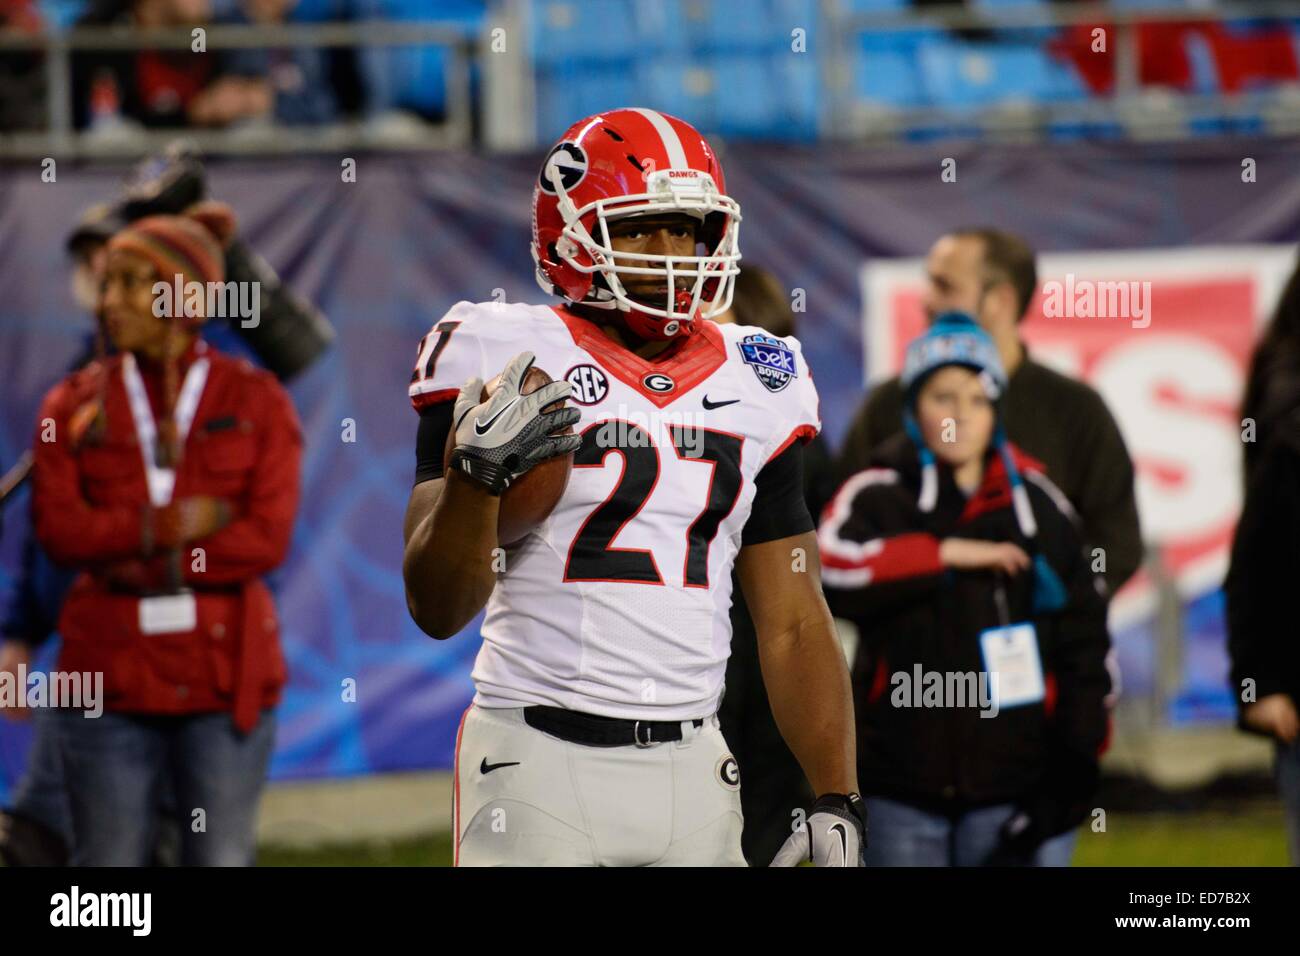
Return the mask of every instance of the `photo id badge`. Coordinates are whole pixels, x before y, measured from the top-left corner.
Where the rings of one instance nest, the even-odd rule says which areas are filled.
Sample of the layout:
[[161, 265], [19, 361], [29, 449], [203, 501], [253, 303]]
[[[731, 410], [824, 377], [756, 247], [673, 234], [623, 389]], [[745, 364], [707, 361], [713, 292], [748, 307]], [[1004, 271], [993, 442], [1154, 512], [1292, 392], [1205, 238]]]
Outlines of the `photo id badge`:
[[985, 673], [989, 675], [990, 697], [999, 710], [1041, 702], [1045, 695], [1045, 685], [1034, 624], [1026, 622], [986, 630], [979, 634]]
[[139, 601], [139, 626], [142, 633], [147, 635], [192, 632], [197, 626], [197, 613], [195, 595], [191, 592], [186, 592], [142, 598]]

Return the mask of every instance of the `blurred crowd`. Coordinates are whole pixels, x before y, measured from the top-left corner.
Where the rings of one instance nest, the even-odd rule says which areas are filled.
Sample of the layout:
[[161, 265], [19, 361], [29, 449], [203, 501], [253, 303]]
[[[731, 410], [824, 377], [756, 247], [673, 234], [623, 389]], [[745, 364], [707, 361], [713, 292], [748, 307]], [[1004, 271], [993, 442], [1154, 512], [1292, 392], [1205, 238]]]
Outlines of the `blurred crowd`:
[[[958, 8], [962, 0], [850, 0], [824, 7], [812, 0], [539, 0], [532, 4], [530, 34], [541, 128], [562, 128], [568, 116], [603, 106], [583, 98], [649, 99], [673, 115], [710, 115], [713, 129], [737, 137], [812, 138], [828, 91], [807, 64], [789, 60], [788, 24], [838, 9], [839, 15], [896, 13], [900, 6]], [[354, 46], [223, 49], [214, 44], [200, 57], [187, 50], [72, 51], [70, 104], [76, 128], [109, 132], [154, 127], [226, 128], [257, 122], [300, 127], [353, 119], [386, 120], [386, 134], [442, 120], [447, 113], [449, 49], [446, 45]], [[1073, 0], [1097, 9], [1097, 19], [1046, 31], [1002, 30], [984, 26], [944, 30], [936, 23], [901, 32], [848, 26], [853, 97], [876, 108], [904, 109], [927, 105], [958, 111], [1024, 99], [1045, 103], [1111, 96], [1124, 85], [1118, 71], [1120, 35], [1106, 22], [1104, 4]], [[472, 37], [481, 34], [492, 0], [5, 0], [0, 3], [0, 29], [38, 37], [91, 26], [192, 29], [197, 26], [434, 21]], [[1288, 87], [1300, 80], [1297, 25], [1282, 19], [1223, 20], [1161, 17], [1135, 27], [1133, 78], [1138, 87], [1184, 94], [1231, 95]], [[49, 117], [47, 65], [40, 50], [13, 50], [0, 57], [0, 130], [43, 130]], [[1000, 4], [968, 0], [967, 6], [996, 14]], [[1098, 28], [1113, 41], [1098, 47]]]
[[[445, 114], [447, 49], [442, 47], [378, 47], [223, 49], [208, 44], [208, 56], [195, 56], [188, 50], [76, 50], [71, 57], [71, 108], [76, 129], [102, 131], [143, 128], [227, 128], [246, 123], [324, 124], [343, 119], [399, 114], [417, 121], [439, 122]], [[35, 0], [8, 0], [0, 6], [0, 27], [34, 36], [71, 27], [105, 26], [138, 29], [192, 29], [197, 27], [389, 20], [438, 20], [473, 31], [486, 11], [487, 0], [444, 0], [435, 6], [420, 0], [66, 0], [60, 3], [39, 3]], [[0, 130], [44, 129], [47, 118], [45, 66], [41, 52], [14, 52], [0, 58]]]

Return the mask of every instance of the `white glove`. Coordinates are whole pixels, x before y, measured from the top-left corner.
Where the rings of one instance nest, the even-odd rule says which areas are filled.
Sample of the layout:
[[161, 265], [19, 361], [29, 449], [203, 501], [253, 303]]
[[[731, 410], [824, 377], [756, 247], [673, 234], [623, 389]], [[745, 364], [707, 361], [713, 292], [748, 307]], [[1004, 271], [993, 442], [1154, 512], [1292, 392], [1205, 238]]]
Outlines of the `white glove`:
[[804, 861], [812, 862], [816, 867], [839, 866], [858, 867], [863, 865], [862, 853], [866, 846], [866, 809], [861, 797], [855, 793], [846, 795], [831, 793], [819, 797], [804, 824], [794, 831], [776, 855], [770, 865], [774, 867], [793, 867]]
[[502, 373], [499, 387], [485, 403], [480, 401], [483, 385], [481, 378], [470, 379], [461, 389], [453, 410], [455, 445], [449, 465], [485, 485], [494, 494], [500, 494], [514, 481], [539, 462], [577, 450], [582, 441], [579, 435], [552, 435], [557, 431], [576, 422], [580, 416], [578, 409], [566, 407], [550, 412], [542, 411], [546, 406], [570, 397], [572, 386], [566, 381], [551, 382], [526, 395], [519, 392], [535, 357], [532, 352], [523, 352], [513, 358]]

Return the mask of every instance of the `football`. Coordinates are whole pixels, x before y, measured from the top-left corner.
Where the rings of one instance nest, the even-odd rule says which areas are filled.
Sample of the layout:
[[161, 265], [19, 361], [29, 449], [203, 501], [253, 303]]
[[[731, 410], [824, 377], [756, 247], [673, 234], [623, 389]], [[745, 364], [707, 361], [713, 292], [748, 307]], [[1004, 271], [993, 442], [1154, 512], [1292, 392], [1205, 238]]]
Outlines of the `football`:
[[[498, 543], [505, 548], [517, 544], [548, 517], [558, 503], [567, 486], [573, 463], [573, 454], [569, 453], [538, 464], [513, 483], [501, 496], [498, 524]], [[534, 365], [527, 372], [521, 392], [527, 395], [553, 381], [552, 376]], [[499, 374], [486, 384], [481, 394], [481, 401], [487, 401], [501, 383]], [[455, 435], [453, 430], [448, 435], [444, 456], [444, 468], [449, 462], [454, 446]], [[546, 407], [545, 411], [554, 411], [562, 407], [562, 402], [556, 402]], [[573, 426], [568, 426], [560, 433], [573, 434]]]

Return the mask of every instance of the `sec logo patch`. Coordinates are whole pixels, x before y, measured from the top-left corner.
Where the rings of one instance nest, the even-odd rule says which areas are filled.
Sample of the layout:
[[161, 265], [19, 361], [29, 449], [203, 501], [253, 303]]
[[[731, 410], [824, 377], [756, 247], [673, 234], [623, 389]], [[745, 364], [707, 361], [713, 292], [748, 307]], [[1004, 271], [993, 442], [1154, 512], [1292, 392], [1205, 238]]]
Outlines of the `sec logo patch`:
[[572, 387], [571, 400], [581, 405], [593, 405], [603, 400], [609, 390], [608, 379], [604, 372], [595, 365], [585, 364], [572, 367], [565, 375], [565, 379]]
[[726, 789], [734, 791], [739, 789], [740, 781], [738, 763], [732, 755], [728, 754], [721, 757], [715, 768], [717, 779]]

